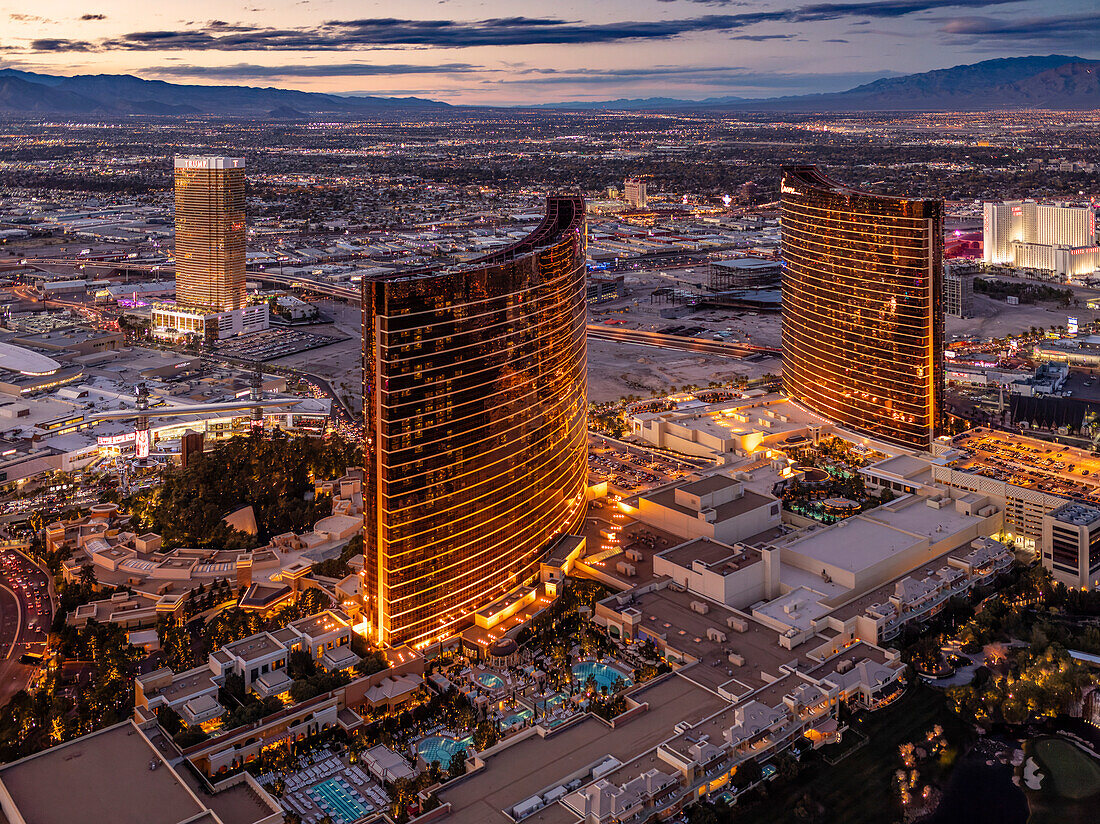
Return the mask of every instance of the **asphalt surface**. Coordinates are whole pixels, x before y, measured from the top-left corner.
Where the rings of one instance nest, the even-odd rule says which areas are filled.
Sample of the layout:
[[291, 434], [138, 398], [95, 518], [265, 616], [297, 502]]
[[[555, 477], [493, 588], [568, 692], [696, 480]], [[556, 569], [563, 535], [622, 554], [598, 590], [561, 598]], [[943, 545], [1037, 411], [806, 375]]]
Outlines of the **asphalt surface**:
[[9, 549], [1, 549], [0, 554], [0, 657], [0, 707], [4, 706], [16, 692], [25, 688], [36, 667], [19, 663], [20, 657], [26, 653], [41, 653], [45, 647], [46, 632], [52, 619], [52, 610], [47, 576], [19, 554]]
[[694, 351], [740, 359], [758, 354], [775, 355], [779, 351], [773, 349], [746, 345], [639, 330], [588, 325], [587, 334], [590, 338], [688, 351]]

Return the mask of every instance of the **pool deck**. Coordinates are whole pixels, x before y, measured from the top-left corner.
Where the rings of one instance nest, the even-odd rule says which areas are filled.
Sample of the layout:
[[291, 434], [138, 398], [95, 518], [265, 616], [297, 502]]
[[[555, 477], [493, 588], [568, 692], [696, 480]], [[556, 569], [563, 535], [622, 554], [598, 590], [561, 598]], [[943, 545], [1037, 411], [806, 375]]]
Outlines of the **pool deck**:
[[[335, 779], [329, 778], [314, 787], [308, 792], [317, 804], [323, 808], [324, 804], [318, 801], [318, 797], [323, 798], [333, 810], [336, 816], [349, 824], [365, 816], [368, 811], [368, 805], [355, 789], [345, 792]], [[351, 800], [345, 800], [344, 794]]]
[[[728, 704], [717, 696], [679, 676], [675, 675], [657, 684], [631, 694], [635, 700], [649, 703], [650, 710], [616, 729], [611, 729], [591, 716], [547, 740], [533, 736], [489, 758], [484, 770], [440, 793], [440, 800], [453, 806], [452, 814], [444, 820], [448, 824], [511, 824], [502, 810], [524, 800], [556, 780], [609, 754], [625, 762], [651, 751], [662, 741], [674, 736], [673, 726], [680, 721], [694, 722], [713, 714]], [[539, 810], [528, 821], [543, 824], [564, 824], [578, 818], [558, 803]], [[646, 759], [642, 767], [658, 766]]]

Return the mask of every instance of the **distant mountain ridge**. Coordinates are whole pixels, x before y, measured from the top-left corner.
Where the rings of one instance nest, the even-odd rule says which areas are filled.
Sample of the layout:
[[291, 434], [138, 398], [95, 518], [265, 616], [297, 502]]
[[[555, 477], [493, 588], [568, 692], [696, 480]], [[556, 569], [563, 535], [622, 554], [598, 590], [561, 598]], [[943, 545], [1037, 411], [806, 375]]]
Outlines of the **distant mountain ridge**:
[[[671, 110], [769, 112], [978, 111], [1032, 108], [1083, 110], [1100, 108], [1100, 61], [1061, 55], [995, 59], [900, 77], [883, 78], [842, 92], [756, 99], [729, 96], [692, 100], [663, 97], [546, 104], [518, 108], [570, 110], [667, 111]], [[130, 75], [99, 75], [55, 76], [0, 68], [0, 116], [47, 116], [214, 115], [307, 119], [322, 115], [355, 117], [407, 110], [445, 111], [466, 108], [417, 97], [396, 98], [326, 94], [268, 87], [190, 85], [143, 79]]]
[[[995, 59], [916, 74], [879, 79], [843, 92], [750, 100], [734, 98], [730, 99], [684, 100], [665, 98], [557, 104], [548, 107], [571, 110], [605, 109], [609, 110], [670, 109], [807, 112], [830, 111], [985, 111], [1003, 109], [1044, 108], [1059, 110], [1083, 110], [1100, 108], [1100, 61], [1061, 55]], [[647, 105], [650, 100], [661, 100], [658, 106]]]
[[604, 101], [579, 101], [538, 104], [533, 108], [543, 108], [577, 110], [591, 110], [600, 109], [624, 111], [629, 110], [692, 108], [754, 102], [747, 98], [732, 96], [725, 96], [693, 100], [663, 97], [635, 98], [622, 98]]
[[66, 77], [39, 74], [3, 68], [0, 72], [0, 115], [196, 115], [200, 114], [290, 117], [305, 117], [318, 114], [354, 115], [413, 109], [448, 109], [450, 104], [420, 98], [350, 97], [283, 89], [240, 86], [211, 86], [175, 84], [157, 80], [146, 80], [130, 75], [82, 75]]

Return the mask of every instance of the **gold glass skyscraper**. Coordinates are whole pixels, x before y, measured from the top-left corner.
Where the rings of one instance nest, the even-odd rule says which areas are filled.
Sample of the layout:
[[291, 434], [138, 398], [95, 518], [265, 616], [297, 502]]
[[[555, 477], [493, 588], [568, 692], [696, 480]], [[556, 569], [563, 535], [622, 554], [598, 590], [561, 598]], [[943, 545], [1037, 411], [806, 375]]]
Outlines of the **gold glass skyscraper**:
[[926, 448], [942, 428], [943, 380], [943, 201], [881, 196], [856, 190], [830, 180], [815, 166], [785, 167], [781, 188], [783, 272], [783, 384], [785, 392], [803, 405], [847, 428], [884, 442], [907, 447]]
[[576, 531], [583, 523], [587, 480], [586, 265], [584, 202], [580, 197], [549, 197], [543, 223], [523, 241], [466, 266], [440, 272], [403, 273], [363, 280], [363, 351], [366, 482], [364, 592], [372, 635], [381, 644], [419, 644], [442, 638], [472, 622], [472, 613], [538, 575], [540, 561], [556, 536]]
[[241, 309], [245, 304], [245, 254], [246, 232], [245, 203], [245, 162], [243, 158], [203, 157], [176, 157], [174, 165], [175, 191], [175, 230], [176, 302], [182, 306], [218, 312]]

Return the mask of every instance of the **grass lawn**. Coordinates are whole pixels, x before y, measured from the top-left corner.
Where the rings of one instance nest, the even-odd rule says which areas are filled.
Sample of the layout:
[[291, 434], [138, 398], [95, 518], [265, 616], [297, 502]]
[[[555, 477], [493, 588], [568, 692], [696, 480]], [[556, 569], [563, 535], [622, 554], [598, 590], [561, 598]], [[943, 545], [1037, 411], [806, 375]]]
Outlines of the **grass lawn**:
[[1059, 738], [1045, 738], [1034, 742], [1032, 752], [1044, 773], [1048, 775], [1054, 792], [1065, 798], [1074, 799], [1086, 798], [1100, 792], [1100, 768], [1095, 759], [1088, 756], [1071, 743]]
[[795, 820], [794, 809], [802, 795], [808, 793], [814, 801], [826, 808], [822, 820], [835, 824], [884, 824], [902, 819], [893, 781], [894, 771], [901, 766], [897, 748], [903, 743], [920, 740], [937, 723], [943, 727], [950, 743], [958, 748], [970, 734], [967, 728], [947, 706], [943, 694], [921, 683], [916, 683], [901, 698], [882, 710], [860, 716], [851, 726], [867, 737], [868, 741], [834, 765], [826, 763], [820, 752], [803, 757], [805, 766], [793, 781], [768, 788], [769, 798], [747, 810], [738, 810], [734, 817], [738, 824], [773, 824]]

